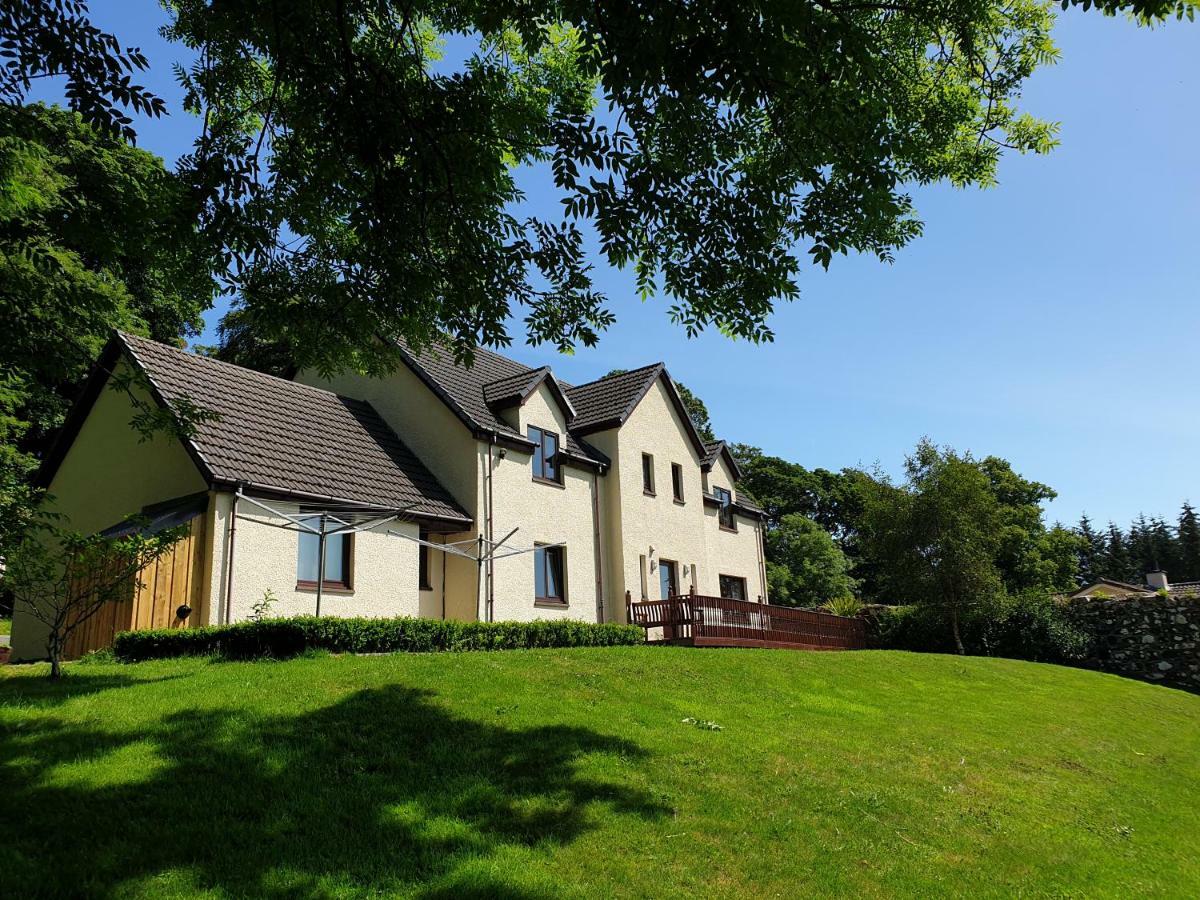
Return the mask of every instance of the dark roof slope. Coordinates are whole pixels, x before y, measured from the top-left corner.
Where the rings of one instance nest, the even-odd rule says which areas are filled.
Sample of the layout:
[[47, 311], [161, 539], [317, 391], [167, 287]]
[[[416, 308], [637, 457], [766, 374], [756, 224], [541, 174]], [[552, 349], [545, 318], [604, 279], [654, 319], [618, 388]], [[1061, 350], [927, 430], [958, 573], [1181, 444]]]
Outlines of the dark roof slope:
[[617, 426], [625, 420], [664, 370], [662, 362], [614, 375], [607, 376], [585, 384], [567, 388], [567, 395], [576, 410], [576, 417], [572, 426], [580, 432], [595, 431]]
[[702, 468], [706, 471], [711, 470], [718, 457], [723, 454], [735, 480], [740, 480], [742, 475], [741, 470], [726, 441], [722, 439], [705, 442], [705, 454], [702, 460]]
[[[491, 431], [517, 444], [532, 446], [525, 436], [506, 422], [492, 405], [510, 398], [519, 389], [523, 394], [544, 377], [551, 376], [548, 367], [534, 369], [483, 348], [475, 350], [474, 364], [470, 368], [456, 364], [452, 350], [437, 344], [416, 353], [406, 343], [398, 342], [402, 358], [418, 377], [455, 412], [463, 423], [478, 436]], [[609, 462], [606, 456], [572, 434], [574, 422], [566, 435], [565, 449], [568, 456], [595, 466], [606, 466]]]
[[189, 443], [212, 481], [230, 484], [245, 482], [261, 488], [407, 510], [411, 514], [469, 522], [469, 516], [381, 418], [369, 403], [193, 354], [138, 337], [122, 334], [118, 338], [167, 402], [186, 397], [220, 418], [200, 423]]

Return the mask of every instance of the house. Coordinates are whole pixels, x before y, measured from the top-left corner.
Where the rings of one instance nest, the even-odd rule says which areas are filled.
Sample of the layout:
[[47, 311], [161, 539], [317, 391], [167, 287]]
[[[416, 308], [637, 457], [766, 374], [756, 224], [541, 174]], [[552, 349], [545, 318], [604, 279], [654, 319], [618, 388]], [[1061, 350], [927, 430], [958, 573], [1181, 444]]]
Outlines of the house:
[[1067, 597], [1071, 600], [1082, 599], [1122, 599], [1150, 597], [1164, 591], [1169, 597], [1200, 597], [1200, 582], [1170, 583], [1165, 572], [1159, 570], [1146, 573], [1143, 585], [1137, 585], [1107, 578], [1101, 578], [1082, 587]]
[[[327, 379], [307, 371], [288, 381], [120, 333], [107, 345], [41, 472], [54, 509], [81, 533], [117, 532], [139, 514], [138, 528], [186, 525], [187, 539], [145, 573], [129, 597], [77, 633], [73, 653], [105, 645], [118, 630], [228, 623], [246, 619], [269, 591], [276, 600], [270, 614], [413, 616], [492, 621], [564, 617], [588, 621], [626, 621], [626, 599], [654, 599], [687, 592], [766, 602], [762, 510], [737, 491], [738, 466], [724, 441], [705, 442], [697, 431], [662, 363], [575, 386], [561, 381], [546, 367], [535, 369], [482, 349], [470, 369], [457, 365], [446, 349], [401, 347], [402, 365], [384, 379], [346, 373]], [[192, 434], [144, 439], [130, 424], [140, 410], [193, 403], [213, 415], [198, 420]], [[31, 616], [18, 614], [14, 623], [14, 658], [44, 656], [44, 635]]]

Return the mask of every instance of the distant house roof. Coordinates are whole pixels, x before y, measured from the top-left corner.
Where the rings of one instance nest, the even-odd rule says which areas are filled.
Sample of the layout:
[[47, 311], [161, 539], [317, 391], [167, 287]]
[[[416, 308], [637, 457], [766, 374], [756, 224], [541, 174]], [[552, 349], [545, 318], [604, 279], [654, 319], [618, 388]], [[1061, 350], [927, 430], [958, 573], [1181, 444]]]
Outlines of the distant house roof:
[[289, 496], [405, 510], [409, 515], [469, 524], [470, 517], [368, 403], [187, 352], [132, 335], [118, 334], [109, 344], [79, 404], [41, 474], [43, 483], [49, 482], [122, 352], [145, 374], [159, 402], [171, 404], [185, 398], [218, 417], [197, 423], [194, 434], [181, 439], [209, 484], [231, 486], [240, 484]]
[[[1115, 599], [1126, 599], [1132, 597], [1150, 597], [1155, 595], [1158, 589], [1148, 584], [1137, 585], [1112, 579], [1101, 578], [1082, 587], [1067, 597], [1071, 599], [1081, 599], [1102, 595]], [[1167, 595], [1172, 598], [1191, 597], [1200, 597], [1200, 582], [1183, 582], [1179, 583], [1167, 583]]]

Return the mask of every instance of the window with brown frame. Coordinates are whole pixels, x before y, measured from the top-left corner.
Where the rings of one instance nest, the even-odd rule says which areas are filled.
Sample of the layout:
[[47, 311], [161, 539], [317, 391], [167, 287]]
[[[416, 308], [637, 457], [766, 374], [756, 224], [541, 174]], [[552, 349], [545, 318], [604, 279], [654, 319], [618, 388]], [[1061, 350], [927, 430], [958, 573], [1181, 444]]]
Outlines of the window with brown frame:
[[419, 538], [422, 543], [418, 544], [419, 554], [419, 590], [432, 590], [432, 585], [430, 580], [429, 553], [430, 549], [425, 543], [429, 538], [429, 533], [422, 528], [419, 532]]
[[[352, 585], [351, 573], [352, 565], [352, 534], [332, 534], [325, 537], [325, 560], [323, 589], [350, 590]], [[320, 539], [317, 534], [302, 530], [299, 534], [297, 565], [297, 588], [316, 589], [319, 576], [319, 549]], [[320, 515], [303, 520], [315, 526], [320, 522]]]
[[660, 559], [659, 563], [660, 585], [660, 598], [664, 600], [679, 595], [678, 565], [675, 561], [667, 559]]
[[721, 574], [719, 578], [720, 594], [722, 598], [744, 601], [747, 599], [746, 588], [746, 579], [740, 577]]
[[655, 495], [654, 476], [654, 464], [653, 455], [646, 453], [642, 453], [642, 464], [643, 486], [644, 493], [651, 496]]
[[672, 463], [672, 479], [673, 499], [677, 502], [684, 503], [684, 491], [683, 468], [681, 464], [676, 463]]
[[532, 458], [532, 476], [534, 480], [550, 482], [557, 484], [561, 484], [561, 475], [558, 457], [559, 443], [557, 433], [533, 426], [529, 426], [527, 433], [529, 438], [535, 445]]
[[534, 554], [535, 578], [535, 603], [566, 605], [567, 601], [565, 578], [565, 555], [563, 546], [535, 546]]
[[732, 531], [737, 531], [736, 519], [732, 503], [732, 495], [729, 490], [719, 487], [714, 487], [712, 492], [714, 496], [720, 503], [718, 518], [720, 527]]

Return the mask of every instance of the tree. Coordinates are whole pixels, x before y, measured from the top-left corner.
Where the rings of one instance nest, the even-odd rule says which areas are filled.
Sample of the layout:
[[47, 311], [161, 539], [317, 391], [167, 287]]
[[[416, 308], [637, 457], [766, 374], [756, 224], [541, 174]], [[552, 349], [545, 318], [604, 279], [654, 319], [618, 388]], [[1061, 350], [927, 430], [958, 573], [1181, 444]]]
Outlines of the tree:
[[1001, 547], [1000, 533], [1006, 517], [983, 467], [969, 455], [939, 448], [925, 439], [906, 460], [904, 483], [895, 485], [884, 475], [864, 485], [864, 542], [869, 555], [884, 565], [894, 600], [922, 605], [948, 625], [957, 653], [965, 653], [961, 629], [964, 619], [988, 607], [1003, 595], [1003, 583], [996, 559]]
[[3, 64], [0, 70], [0, 105], [11, 107], [22, 105], [34, 79], [56, 76], [65, 78], [65, 93], [73, 110], [79, 113], [83, 121], [101, 130], [132, 141], [136, 137], [131, 118], [112, 106], [114, 101], [136, 113], [158, 117], [166, 111], [162, 100], [131, 80], [129, 76], [148, 67], [147, 60], [137, 47], [122, 48], [114, 35], [99, 30], [89, 21], [87, 4], [78, 0], [7, 0], [0, 9], [0, 41], [4, 42]]
[[6, 324], [0, 331], [0, 558], [27, 523], [35, 501], [28, 477], [46, 450], [89, 368], [115, 327], [171, 342], [200, 328], [200, 312], [211, 303], [215, 284], [207, 250], [196, 230], [187, 193], [179, 179], [165, 170], [161, 160], [85, 123], [80, 116], [55, 107], [0, 107], [0, 320]]
[[1177, 530], [1179, 547], [1180, 571], [1178, 581], [1200, 581], [1200, 526], [1195, 511], [1189, 502], [1185, 501], [1179, 516]]
[[[169, 36], [199, 51], [197, 64], [183, 76], [187, 109], [204, 116], [205, 129], [182, 169], [204, 202], [203, 228], [223, 250], [228, 290], [239, 293], [249, 328], [290, 345], [300, 364], [328, 370], [351, 364], [370, 370], [396, 365], [396, 349], [375, 336], [403, 335], [418, 346], [445, 333], [465, 360], [477, 343], [505, 345], [510, 339], [505, 322], [523, 312], [529, 339], [566, 348], [593, 344], [615, 318], [592, 279], [584, 241], [593, 232], [608, 264], [634, 270], [641, 295], [667, 294], [672, 318], [691, 335], [709, 326], [754, 341], [772, 338], [766, 320], [776, 300], [794, 298], [803, 259], [828, 267], [834, 255], [862, 251], [886, 260], [921, 232], [907, 186], [932, 182], [990, 185], [1003, 150], [1046, 153], [1055, 143], [1055, 126], [1022, 113], [1017, 104], [1025, 79], [1058, 56], [1050, 36], [1053, 14], [1041, 0], [947, 4], [861, 4], [840, 1], [776, 4], [643, 2], [401, 3], [390, 0], [301, 0], [254, 5], [173, 0]], [[524, 215], [515, 169], [544, 166], [560, 198], [562, 214]], [[1186, 0], [1101, 0], [1101, 8], [1156, 17], [1190, 8]], [[443, 38], [454, 36], [460, 64], [442, 56]]]
[[1076, 531], [1081, 540], [1079, 547], [1079, 576], [1081, 583], [1086, 584], [1092, 583], [1104, 574], [1104, 540], [1103, 535], [1095, 531], [1088, 516], [1083, 514]]
[[1103, 575], [1114, 580], [1129, 582], [1136, 577], [1133, 573], [1133, 566], [1128, 545], [1122, 531], [1111, 521], [1108, 525], [1103, 563], [1104, 567]]
[[[399, 363], [393, 344], [376, 337], [402, 335], [418, 345], [447, 333], [463, 360], [477, 344], [508, 343], [505, 321], [523, 309], [530, 340], [566, 347], [593, 343], [614, 319], [585, 262], [584, 239], [594, 233], [607, 263], [634, 271], [643, 298], [660, 291], [671, 298], [670, 315], [691, 335], [709, 326], [755, 341], [773, 337], [766, 321], [775, 301], [795, 298], [802, 259], [828, 267], [834, 255], [865, 251], [887, 261], [922, 230], [906, 188], [935, 181], [991, 185], [1002, 151], [1047, 152], [1055, 143], [1055, 126], [1020, 112], [1022, 85], [1036, 68], [1055, 61], [1051, 7], [1040, 0], [861, 4], [847, 0], [755, 5], [710, 1], [685, 6], [666, 0], [635, 3], [310, 0], [248, 4], [171, 0], [168, 36], [197, 50], [197, 64], [181, 74], [187, 109], [204, 117], [203, 133], [181, 166], [202, 208], [200, 220], [252, 331], [285, 344], [300, 365], [376, 371]], [[163, 104], [130, 79], [146, 59], [91, 25], [81, 0], [11, 0], [0, 15], [5, 60], [0, 77], [0, 104], [21, 105], [33, 78], [63, 74], [68, 101], [89, 122], [133, 138], [132, 122], [120, 108], [157, 116]], [[515, 171], [528, 165], [546, 168], [562, 201], [562, 215], [524, 216]], [[1192, 0], [1063, 0], [1064, 4], [1131, 14], [1146, 22], [1192, 15]], [[463, 59], [453, 65], [443, 52], [448, 37]]]
[[51, 664], [50, 677], [55, 680], [61, 676], [61, 663], [70, 635], [108, 604], [124, 600], [135, 587], [138, 573], [169, 550], [183, 535], [185, 528], [168, 529], [153, 535], [144, 535], [136, 531], [122, 537], [85, 536], [59, 528], [50, 517], [40, 517], [33, 526], [25, 530], [7, 562], [5, 582], [14, 599], [14, 608], [24, 611], [47, 629], [47, 651]]
[[977, 464], [986, 476], [1000, 512], [999, 546], [996, 563], [1007, 592], [1014, 595], [1029, 590], [1058, 591], [1073, 590], [1077, 585], [1078, 557], [1082, 547], [1080, 539], [1071, 532], [1058, 526], [1048, 530], [1045, 526], [1041, 504], [1056, 497], [1056, 492], [1047, 485], [1026, 479], [1014, 471], [1008, 461], [990, 455]]
[[742, 471], [742, 478], [739, 485], [756, 499], [767, 514], [768, 528], [778, 527], [784, 517], [791, 514], [798, 514], [814, 520], [834, 536], [845, 550], [857, 528], [857, 516], [860, 510], [858, 487], [865, 474], [854, 470], [832, 472], [821, 468], [810, 470], [797, 463], [763, 453], [759, 448], [744, 444], [735, 444], [730, 448]]
[[835, 599], [852, 596], [857, 583], [849, 576], [849, 562], [827, 531], [810, 519], [798, 514], [788, 514], [766, 535], [767, 575], [772, 602], [780, 605], [814, 607]]

